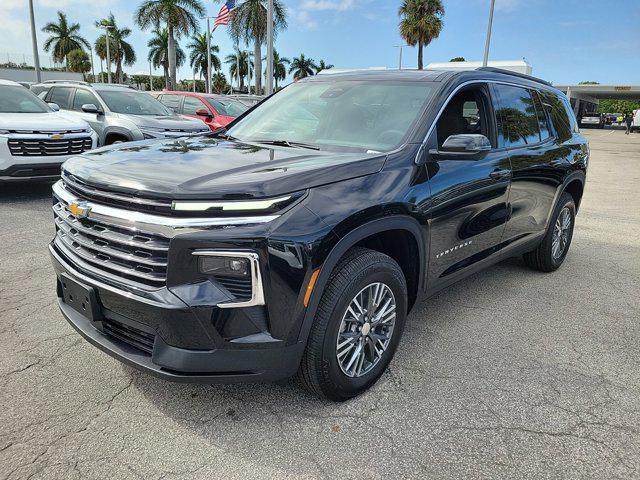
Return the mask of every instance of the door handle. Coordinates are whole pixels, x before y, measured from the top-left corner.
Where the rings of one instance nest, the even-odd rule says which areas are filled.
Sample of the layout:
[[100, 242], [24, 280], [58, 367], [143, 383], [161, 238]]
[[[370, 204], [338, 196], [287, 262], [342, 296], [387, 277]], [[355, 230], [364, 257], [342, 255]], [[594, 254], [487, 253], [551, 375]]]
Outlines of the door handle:
[[489, 174], [489, 178], [496, 180], [501, 180], [508, 177], [510, 174], [512, 172], [508, 169], [497, 169], [493, 171]]

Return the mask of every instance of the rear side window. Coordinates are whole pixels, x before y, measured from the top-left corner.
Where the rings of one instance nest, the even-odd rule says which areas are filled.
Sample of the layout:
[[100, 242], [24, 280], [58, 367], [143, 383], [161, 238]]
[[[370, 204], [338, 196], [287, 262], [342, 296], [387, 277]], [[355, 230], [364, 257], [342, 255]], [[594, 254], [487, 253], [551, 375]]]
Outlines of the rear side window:
[[548, 123], [547, 111], [544, 107], [539, 95], [537, 91], [533, 90], [531, 94], [534, 104], [536, 112], [541, 139], [543, 141], [551, 137], [550, 129]]
[[182, 97], [181, 95], [163, 94], [160, 100], [162, 104], [172, 109], [177, 113], [178, 113]]
[[498, 98], [498, 108], [496, 112], [498, 119], [498, 129], [499, 145], [509, 147], [519, 147], [539, 143], [540, 141], [540, 131], [535, 107], [530, 93], [528, 89], [508, 85], [496, 84], [495, 88]]
[[543, 103], [550, 113], [550, 117], [553, 129], [556, 135], [561, 142], [566, 141], [571, 138], [572, 134], [577, 128], [575, 118], [567, 100], [552, 92], [546, 91], [541, 91], [540, 95]]
[[82, 110], [82, 105], [88, 104], [92, 104], [99, 108], [100, 108], [100, 104], [95, 96], [90, 92], [86, 90], [82, 89], [77, 89], [74, 97], [73, 104], [73, 110], [80, 111]]
[[55, 103], [62, 109], [71, 109], [70, 98], [73, 88], [69, 87], [52, 87], [48, 102]]

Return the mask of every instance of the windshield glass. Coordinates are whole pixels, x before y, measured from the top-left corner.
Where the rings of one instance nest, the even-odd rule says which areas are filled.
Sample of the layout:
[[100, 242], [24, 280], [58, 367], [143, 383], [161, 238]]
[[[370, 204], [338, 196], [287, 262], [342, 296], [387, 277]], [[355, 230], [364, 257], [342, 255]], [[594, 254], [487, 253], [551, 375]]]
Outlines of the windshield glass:
[[32, 92], [21, 86], [10, 86], [0, 86], [0, 113], [42, 113], [51, 111], [47, 104], [37, 97]]
[[106, 90], [97, 92], [104, 101], [112, 112], [124, 114], [143, 115], [170, 115], [174, 114], [155, 98], [146, 93], [135, 91]]
[[243, 141], [286, 141], [313, 145], [323, 149], [346, 147], [378, 151], [389, 151], [399, 146], [434, 91], [433, 85], [427, 82], [393, 81], [372, 81], [326, 80], [294, 83], [258, 106], [229, 130], [229, 134]]
[[210, 99], [209, 101], [218, 114], [225, 116], [235, 117], [239, 116], [246, 111], [249, 107], [237, 101], [227, 100]]

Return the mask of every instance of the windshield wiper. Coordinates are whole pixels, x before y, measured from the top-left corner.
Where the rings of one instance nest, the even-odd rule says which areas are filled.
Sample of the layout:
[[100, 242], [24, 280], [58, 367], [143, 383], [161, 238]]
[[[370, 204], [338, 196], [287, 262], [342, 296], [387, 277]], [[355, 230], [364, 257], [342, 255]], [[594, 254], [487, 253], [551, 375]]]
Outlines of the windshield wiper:
[[320, 147], [316, 146], [316, 145], [299, 142], [294, 141], [282, 140], [255, 140], [254, 143], [258, 143], [270, 145], [282, 146], [294, 148], [302, 148], [316, 150], [320, 150]]

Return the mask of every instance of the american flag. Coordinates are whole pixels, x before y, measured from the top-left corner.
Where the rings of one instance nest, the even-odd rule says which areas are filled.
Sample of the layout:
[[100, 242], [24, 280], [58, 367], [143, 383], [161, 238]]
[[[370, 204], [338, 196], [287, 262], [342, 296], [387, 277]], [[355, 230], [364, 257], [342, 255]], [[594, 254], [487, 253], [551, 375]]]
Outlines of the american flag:
[[217, 17], [215, 19], [214, 24], [213, 31], [220, 25], [226, 25], [230, 22], [231, 16], [231, 12], [235, 6], [235, 0], [227, 0], [220, 10]]

